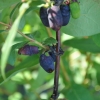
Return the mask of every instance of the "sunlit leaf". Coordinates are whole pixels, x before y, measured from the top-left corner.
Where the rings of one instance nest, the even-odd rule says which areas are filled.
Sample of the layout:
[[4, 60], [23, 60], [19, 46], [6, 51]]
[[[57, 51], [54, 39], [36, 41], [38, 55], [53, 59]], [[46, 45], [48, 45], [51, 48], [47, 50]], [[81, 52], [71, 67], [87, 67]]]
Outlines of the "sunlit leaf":
[[4, 81], [1, 75], [0, 77], [0, 85], [7, 81], [8, 80], [13, 76], [19, 72], [27, 68], [29, 68], [37, 64], [38, 64], [38, 57], [39, 59], [38, 55], [35, 55], [28, 57], [18, 65], [15, 67], [13, 67], [15, 68], [6, 73], [6, 79]]
[[99, 47], [95, 44], [91, 38], [87, 39], [77, 39], [73, 38], [75, 39], [68, 40], [63, 43], [67, 46], [68, 46], [79, 49], [80, 50], [89, 52], [98, 53], [100, 52], [100, 47]]
[[20, 2], [18, 3], [17, 3], [13, 10], [12, 10], [10, 14], [10, 18], [13, 16], [14, 12], [19, 5], [21, 5], [21, 2]]
[[[5, 68], [10, 51], [11, 50], [11, 46], [14, 39], [16, 35], [19, 23], [24, 13], [25, 13], [26, 9], [28, 8], [28, 4], [27, 3], [22, 5], [20, 9], [18, 17], [16, 19], [10, 30], [4, 45], [3, 45], [3, 47], [2, 46], [1, 65], [2, 67], [1, 67], [1, 73], [4, 79], [5, 79], [6, 76], [5, 76], [5, 73], [4, 70], [5, 70]], [[7, 49], [7, 50], [6, 49]], [[6, 51], [6, 52], [5, 52]]]
[[43, 43], [46, 45], [52, 45], [57, 43], [57, 40], [51, 37], [49, 38], [47, 38]]
[[[73, 84], [71, 88], [69, 90], [65, 90], [64, 93], [67, 99], [68, 97], [68, 100], [93, 100], [92, 96], [86, 88], [80, 85]], [[66, 92], [67, 91], [69, 92]]]
[[89, 1], [85, 0], [79, 0], [80, 9], [81, 15], [78, 19], [74, 19], [71, 17], [68, 25], [64, 27], [62, 27], [62, 32], [63, 32], [70, 35], [78, 37], [87, 36], [89, 36], [100, 33], [100, 0], [87, 0]]
[[94, 42], [100, 47], [100, 33], [92, 36], [91, 36]]

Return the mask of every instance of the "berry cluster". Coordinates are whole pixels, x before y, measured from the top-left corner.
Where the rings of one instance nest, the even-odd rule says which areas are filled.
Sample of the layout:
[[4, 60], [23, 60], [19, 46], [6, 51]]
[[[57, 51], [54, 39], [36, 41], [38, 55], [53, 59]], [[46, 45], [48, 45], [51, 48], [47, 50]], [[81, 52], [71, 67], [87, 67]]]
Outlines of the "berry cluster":
[[64, 26], [68, 24], [70, 17], [70, 10], [68, 5], [64, 5], [58, 6], [55, 5], [49, 8], [41, 7], [40, 10], [40, 17], [43, 24], [47, 27], [53, 28], [52, 29], [57, 31], [58, 30], [62, 27], [60, 26]]
[[[72, 2], [64, 5], [64, 3], [62, 6], [62, 2], [65, 0], [55, 0], [55, 1], [54, 5], [48, 8], [42, 7], [40, 9], [40, 17], [43, 24], [47, 27], [49, 27], [56, 31], [60, 30], [61, 27], [67, 25], [69, 23], [70, 17], [70, 11], [73, 18], [78, 18], [80, 14], [78, 2]], [[50, 49], [47, 51], [43, 53], [40, 56], [39, 61], [41, 66], [46, 72], [50, 73], [54, 71], [55, 67], [54, 68], [54, 64], [56, 61], [56, 56], [59, 55], [63, 54], [63, 51], [60, 47], [59, 50], [58, 54], [56, 51], [56, 48], [53, 44], [53, 46], [49, 46]], [[18, 54], [27, 55], [31, 55], [29, 56], [36, 54], [40, 53], [39, 52], [39, 48], [36, 46], [30, 45], [26, 44], [28, 45], [24, 45], [23, 47], [19, 48], [18, 53]], [[47, 57], [46, 52], [48, 53], [48, 55]]]
[[45, 7], [41, 7], [40, 10], [40, 17], [43, 24], [47, 27], [49, 27], [56, 31], [60, 29], [62, 25], [63, 26], [64, 26], [68, 24], [70, 19], [70, 11], [72, 16], [75, 20], [76, 19], [79, 18], [80, 14], [80, 7], [78, 2], [77, 1], [77, 0], [66, 3], [65, 1], [65, 4], [63, 4], [61, 3], [65, 0], [55, 0], [55, 2], [53, 6], [47, 8]]
[[[39, 60], [41, 66], [46, 72], [50, 73], [54, 71], [55, 67], [54, 68], [54, 63], [56, 60], [56, 55], [55, 46], [50, 46], [49, 45], [50, 49], [49, 51], [46, 51], [45, 53], [41, 54]], [[32, 55], [40, 53], [39, 52], [39, 48], [36, 46], [30, 45], [26, 44], [28, 45], [24, 45], [23, 47], [19, 48], [18, 53], [18, 54], [23, 55], [27, 55], [31, 56]], [[47, 57], [46, 52], [49, 54], [48, 55]]]

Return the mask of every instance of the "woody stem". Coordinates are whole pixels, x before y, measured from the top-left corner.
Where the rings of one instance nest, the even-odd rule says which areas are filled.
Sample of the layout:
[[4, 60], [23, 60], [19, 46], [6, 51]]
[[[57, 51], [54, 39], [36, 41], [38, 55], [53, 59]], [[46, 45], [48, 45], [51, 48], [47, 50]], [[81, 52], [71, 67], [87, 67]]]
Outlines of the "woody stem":
[[[55, 69], [54, 82], [54, 86], [53, 93], [51, 97], [53, 100], [57, 100], [58, 96], [58, 86], [59, 80], [59, 76], [60, 62], [60, 55], [58, 55], [56, 56]], [[59, 30], [57, 31], [56, 32], [56, 38], [57, 42], [56, 47], [56, 53], [59, 53], [60, 43], [60, 30]]]

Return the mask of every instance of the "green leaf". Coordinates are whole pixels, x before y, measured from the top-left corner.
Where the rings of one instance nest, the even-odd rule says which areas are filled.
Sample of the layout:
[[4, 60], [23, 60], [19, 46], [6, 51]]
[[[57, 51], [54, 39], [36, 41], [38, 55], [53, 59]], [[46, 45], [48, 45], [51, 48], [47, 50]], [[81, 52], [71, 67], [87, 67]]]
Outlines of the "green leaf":
[[85, 39], [77, 39], [73, 38], [75, 39], [68, 40], [63, 43], [67, 46], [70, 46], [74, 48], [76, 48], [80, 50], [89, 52], [98, 53], [100, 52], [100, 47], [99, 47], [95, 44], [91, 38]]
[[[47, 75], [51, 75], [49, 74], [48, 73], [44, 71], [44, 70], [40, 65], [41, 68], [39, 70], [38, 75], [35, 81], [32, 82], [32, 88], [35, 89], [41, 86], [42, 84], [43, 86], [44, 80], [46, 80]], [[52, 73], [51, 72], [51, 74], [52, 74]]]
[[16, 59], [16, 54], [15, 50], [12, 49], [9, 56], [8, 61], [9, 64], [13, 66], [14, 66]]
[[7, 7], [3, 9], [2, 10], [0, 13], [0, 21], [2, 22], [7, 21], [8, 18], [6, 17], [10, 17], [8, 15], [9, 11], [9, 7]]
[[[87, 89], [80, 85], [74, 84], [73, 84], [71, 88], [68, 90], [64, 90], [64, 92], [63, 92], [67, 99], [70, 100], [93, 100], [92, 96]], [[66, 92], [67, 91], [69, 92]]]
[[49, 38], [47, 38], [44, 42], [43, 44], [48, 45], [52, 45], [57, 43], [57, 40], [51, 37]]
[[97, 45], [98, 46], [100, 47], [100, 33], [92, 36], [91, 36], [93, 40]]
[[18, 65], [15, 67], [13, 67], [15, 68], [6, 73], [6, 77], [7, 76], [5, 80], [1, 77], [3, 76], [0, 76], [0, 85], [7, 81], [8, 80], [13, 76], [19, 72], [27, 68], [29, 68], [37, 64], [38, 64], [39, 61], [38, 60], [39, 56], [38, 55], [35, 55], [28, 57]]
[[[9, 93], [14, 93], [16, 91], [17, 87], [17, 83], [13, 81], [8, 80], [10, 81], [6, 83], [5, 82], [4, 86], [6, 89], [6, 91], [7, 89]], [[13, 88], [11, 88], [12, 85]]]
[[17, 3], [15, 7], [13, 9], [10, 14], [10, 17], [11, 19], [17, 7], [19, 7], [20, 4], [21, 6], [21, 2], [20, 2], [18, 3]]
[[0, 33], [4, 32], [6, 30], [0, 30]]
[[78, 37], [87, 36], [89, 36], [100, 33], [100, 4], [99, 6], [100, 2], [99, 0], [94, 1], [96, 0], [88, 0], [88, 3], [87, 0], [80, 0], [79, 6], [80, 4], [80, 10], [81, 14], [79, 15], [81, 15], [78, 19], [74, 19], [71, 17], [68, 25], [62, 28], [62, 32], [63, 32], [70, 35]]
[[[100, 64], [95, 62], [93, 62], [93, 65], [92, 70], [95, 69], [95, 73], [91, 72], [88, 73], [92, 75], [91, 76], [94, 80], [95, 84], [97, 82], [99, 85], [100, 83]], [[90, 71], [91, 71], [91, 70], [90, 69]]]
[[[13, 42], [17, 32], [18, 26], [19, 26], [19, 23], [24, 13], [24, 14], [29, 5], [27, 3], [22, 5], [20, 9], [19, 9], [19, 14], [18, 17], [16, 19], [9, 32], [8, 36], [8, 35], [4, 45], [3, 45], [3, 47], [2, 46], [1, 65], [2, 67], [1, 67], [1, 73], [4, 79], [6, 78], [4, 69], [5, 70], [5, 66], [6, 66], [7, 60], [11, 49], [11, 46]], [[7, 50], [6, 50], [7, 49]], [[6, 51], [6, 52], [5, 51]]]
[[12, 45], [12, 50], [18, 49], [22, 47], [28, 43], [30, 41], [22, 41], [24, 42], [15, 43], [17, 44]]
[[24, 28], [25, 24], [25, 20], [24, 16], [23, 16], [20, 21], [18, 29], [21, 30]]
[[39, 0], [33, 0], [31, 4], [29, 5], [32, 6], [36, 6], [41, 4], [45, 2], [42, 0], [37, 1]]
[[28, 41], [22, 41], [24, 42], [17, 43], [13, 45], [11, 51], [9, 55], [8, 62], [10, 65], [14, 66], [16, 59], [17, 54], [16, 53], [15, 49], [20, 49], [18, 48], [24, 47], [22, 46], [28, 43]]
[[6, 7], [10, 7], [14, 4], [18, 3], [20, 0], [9, 0], [3, 1], [5, 0], [0, 0], [0, 10], [6, 8]]

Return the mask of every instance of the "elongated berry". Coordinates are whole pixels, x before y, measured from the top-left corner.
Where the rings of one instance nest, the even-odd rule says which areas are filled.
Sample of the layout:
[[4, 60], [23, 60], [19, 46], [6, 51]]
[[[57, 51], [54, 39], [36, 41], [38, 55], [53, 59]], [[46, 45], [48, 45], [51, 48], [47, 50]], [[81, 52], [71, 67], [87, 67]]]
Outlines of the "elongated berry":
[[63, 26], [67, 25], [69, 23], [70, 17], [70, 10], [68, 5], [61, 5], [60, 8], [63, 19]]
[[47, 27], [49, 27], [48, 16], [47, 12], [47, 8], [43, 7], [41, 7], [40, 10], [40, 18], [43, 24]]
[[46, 72], [50, 73], [54, 71], [54, 62], [51, 56], [47, 56], [44, 54], [43, 53], [40, 57], [39, 61], [41, 66]]
[[60, 7], [58, 6], [54, 6], [56, 5], [52, 6], [50, 9], [49, 7], [47, 11], [48, 15], [49, 27], [53, 29], [53, 30], [57, 30], [56, 31], [60, 29], [63, 23], [63, 20], [62, 15], [60, 9]]
[[36, 46], [28, 45], [26, 45], [24, 46], [20, 48], [19, 47], [18, 54], [27, 55], [31, 55], [39, 53], [38, 47]]
[[70, 7], [71, 14], [74, 19], [76, 19], [80, 17], [80, 7], [78, 3], [79, 2], [73, 2], [69, 5]]

